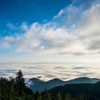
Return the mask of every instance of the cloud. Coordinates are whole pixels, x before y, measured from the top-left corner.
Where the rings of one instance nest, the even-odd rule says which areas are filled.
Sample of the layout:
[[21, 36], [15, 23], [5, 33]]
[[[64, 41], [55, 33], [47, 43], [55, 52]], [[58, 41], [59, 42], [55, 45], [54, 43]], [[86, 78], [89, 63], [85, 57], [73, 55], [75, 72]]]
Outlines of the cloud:
[[[28, 64], [30, 63], [25, 64], [21, 63], [13, 63], [5, 64], [1, 63], [0, 66], [1, 70], [0, 68], [1, 77], [6, 77], [6, 78], [8, 77], [9, 79], [9, 76], [13, 76], [14, 78], [16, 76], [16, 72], [20, 69], [21, 69], [24, 75], [24, 78], [31, 78], [41, 76], [41, 79], [45, 81], [47, 81], [54, 78], [60, 78], [58, 79], [68, 80], [73, 79], [79, 77], [83, 77], [87, 76], [85, 77], [95, 78], [99, 78], [100, 74], [99, 71], [100, 73], [100, 67], [99, 67], [100, 65], [92, 64], [88, 63], [90, 64], [74, 64], [74, 67], [73, 64], [30, 64], [32, 63]], [[61, 67], [63, 68], [60, 68]], [[3, 74], [4, 73], [6, 74]]]
[[100, 23], [100, 11], [99, 13], [100, 8], [100, 4], [94, 4], [96, 5], [91, 5], [93, 6], [89, 9], [83, 12], [81, 16], [82, 16], [81, 19], [81, 20], [77, 26], [76, 29], [72, 30], [76, 33], [78, 33], [79, 37], [79, 38], [86, 48], [87, 50], [91, 50], [89, 49], [93, 50], [94, 47], [95, 50], [99, 49], [98, 42], [99, 44], [100, 34], [100, 27], [99, 29]]
[[26, 23], [24, 21], [20, 27], [22, 29], [26, 31], [28, 30], [28, 27]]
[[100, 50], [100, 40], [94, 40], [96, 41], [92, 41], [88, 48], [88, 50]]
[[62, 10], [58, 13], [59, 14], [53, 17], [55, 18], [53, 18], [56, 23], [57, 21], [57, 26], [59, 27], [63, 27], [61, 26], [68, 28], [78, 23], [78, 22], [80, 18], [79, 14], [81, 13], [82, 9], [81, 7], [77, 8], [79, 7], [73, 6], [73, 4], [70, 5], [66, 7], [67, 8], [61, 9]]
[[[82, 10], [82, 6], [79, 7], [79, 8], [74, 5], [74, 7], [72, 4], [65, 8], [61, 10], [58, 14], [59, 15], [54, 16], [53, 20], [44, 24], [40, 24], [37, 22], [34, 23], [28, 26], [28, 24], [24, 22], [23, 22], [21, 26], [18, 26], [19, 30], [24, 30], [24, 33], [22, 34], [18, 34], [18, 33], [14, 35], [2, 37], [0, 45], [1, 48], [3, 48], [2, 45], [7, 48], [15, 48], [15, 51], [13, 52], [33, 52], [37, 54], [43, 54], [62, 55], [70, 55], [81, 56], [89, 54], [87, 55], [99, 54], [100, 50], [100, 45], [99, 47], [100, 39], [100, 27], [99, 29], [100, 23], [100, 4], [94, 3], [88, 9], [84, 10]], [[16, 29], [14, 25], [9, 23], [7, 25], [12, 29]]]
[[10, 46], [8, 42], [1, 42], [0, 47], [1, 48], [7, 48], [5, 49], [10, 48]]
[[44, 21], [43, 19], [43, 22], [47, 22], [46, 18]]
[[67, 55], [71, 54], [77, 56], [83, 55], [81, 56], [88, 54], [85, 52], [80, 52], [82, 51], [78, 52], [60, 52], [56, 54], [59, 55]]
[[79, 67], [81, 66], [77, 67], [72, 68], [75, 70], [76, 68], [76, 70], [79, 69], [87, 69], [89, 68], [82, 66], [84, 67]]
[[63, 8], [58, 14], [59, 15], [57, 15], [52, 18], [57, 18], [61, 16], [64, 12]]
[[16, 30], [18, 28], [16, 27], [11, 23], [7, 23], [6, 26], [10, 28], [12, 30]]

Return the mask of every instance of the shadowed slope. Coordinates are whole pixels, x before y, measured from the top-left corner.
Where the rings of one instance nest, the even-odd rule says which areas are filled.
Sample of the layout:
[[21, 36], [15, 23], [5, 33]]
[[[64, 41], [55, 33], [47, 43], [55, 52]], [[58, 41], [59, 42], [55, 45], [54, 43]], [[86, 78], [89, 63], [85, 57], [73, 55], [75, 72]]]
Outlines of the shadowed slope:
[[56, 86], [62, 86], [66, 84], [71, 84], [84, 83], [95, 83], [99, 81], [99, 79], [93, 79], [95, 78], [91, 79], [93, 78], [82, 77], [81, 78], [77, 78], [69, 81], [63, 81], [59, 79], [56, 78], [46, 82], [40, 80], [36, 78], [33, 78], [29, 80], [31, 81], [35, 84], [34, 85], [30, 85], [30, 87], [34, 92], [39, 91], [40, 92], [44, 90], [46, 87], [47, 90], [52, 88]]

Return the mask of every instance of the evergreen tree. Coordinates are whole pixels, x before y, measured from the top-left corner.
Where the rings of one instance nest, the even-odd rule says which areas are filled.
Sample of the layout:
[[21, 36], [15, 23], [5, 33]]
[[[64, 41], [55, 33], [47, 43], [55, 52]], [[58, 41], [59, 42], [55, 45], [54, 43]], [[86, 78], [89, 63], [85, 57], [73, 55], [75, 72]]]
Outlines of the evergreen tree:
[[60, 91], [58, 91], [57, 98], [57, 100], [63, 100], [61, 95]]
[[21, 70], [18, 70], [20, 71], [16, 73], [16, 81], [19, 82], [24, 82], [23, 74]]
[[65, 100], [71, 100], [71, 96], [69, 94], [65, 94]]

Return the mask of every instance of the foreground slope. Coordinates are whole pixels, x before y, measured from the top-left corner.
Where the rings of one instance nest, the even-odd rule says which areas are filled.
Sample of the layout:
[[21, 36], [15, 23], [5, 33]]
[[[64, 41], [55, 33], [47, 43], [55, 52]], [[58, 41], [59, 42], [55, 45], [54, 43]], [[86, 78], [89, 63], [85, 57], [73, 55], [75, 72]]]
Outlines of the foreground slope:
[[63, 86], [58, 86], [53, 88], [49, 90], [48, 90], [52, 95], [53, 96], [57, 94], [59, 90], [63, 95], [64, 98], [64, 94], [70, 94], [72, 98], [77, 97], [79, 95], [83, 94], [85, 98], [87, 98], [89, 100], [100, 100], [100, 81], [98, 82], [93, 84], [91, 83], [87, 83], [73, 84], [67, 84]]

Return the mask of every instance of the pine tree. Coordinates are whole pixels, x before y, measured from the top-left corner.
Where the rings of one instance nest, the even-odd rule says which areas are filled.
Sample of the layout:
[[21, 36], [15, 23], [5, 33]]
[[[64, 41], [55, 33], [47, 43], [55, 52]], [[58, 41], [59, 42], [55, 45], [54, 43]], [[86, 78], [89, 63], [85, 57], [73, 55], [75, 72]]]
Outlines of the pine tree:
[[20, 71], [16, 73], [16, 81], [19, 82], [24, 82], [23, 74], [21, 70], [18, 70]]
[[24, 81], [23, 74], [21, 70], [18, 70], [20, 71], [16, 73], [16, 78], [15, 78], [17, 83], [16, 84], [17, 89], [17, 93], [19, 96], [22, 95], [23, 90], [24, 92], [25, 85]]
[[63, 100], [61, 95], [60, 91], [58, 91], [57, 98], [57, 100]]

